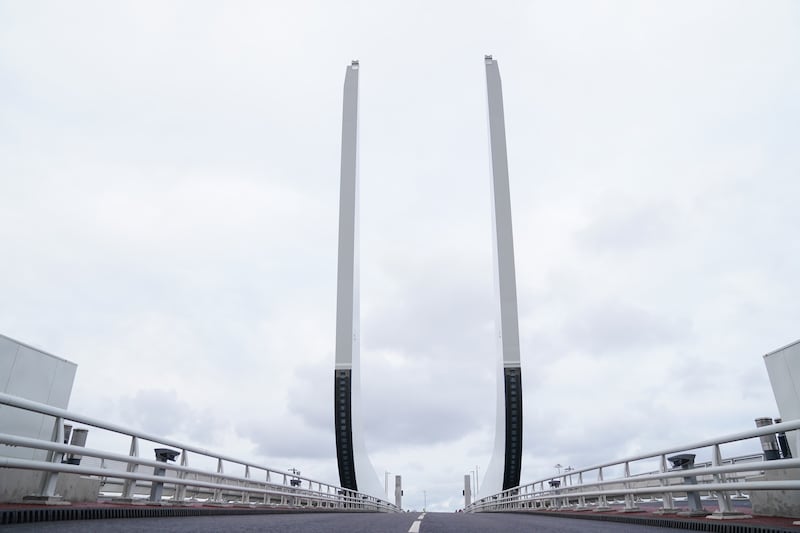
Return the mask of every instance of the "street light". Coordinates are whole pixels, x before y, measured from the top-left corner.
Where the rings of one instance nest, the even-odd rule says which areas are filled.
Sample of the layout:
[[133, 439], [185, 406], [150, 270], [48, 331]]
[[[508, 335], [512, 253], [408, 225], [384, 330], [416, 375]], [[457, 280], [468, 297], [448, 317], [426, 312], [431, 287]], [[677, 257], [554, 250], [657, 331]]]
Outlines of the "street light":
[[561, 472], [562, 467], [563, 468], [561, 464], [559, 463], [553, 466], [558, 470], [558, 473], [560, 476]]
[[423, 491], [424, 499], [423, 512], [426, 512], [427, 502], [427, 495], [426, 491]]

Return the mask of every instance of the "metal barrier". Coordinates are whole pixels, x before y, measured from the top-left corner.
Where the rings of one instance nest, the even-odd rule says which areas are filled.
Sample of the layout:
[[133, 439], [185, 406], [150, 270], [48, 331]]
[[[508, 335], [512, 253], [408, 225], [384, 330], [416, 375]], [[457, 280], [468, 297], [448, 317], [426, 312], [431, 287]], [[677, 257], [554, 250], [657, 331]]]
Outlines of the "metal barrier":
[[[60, 472], [100, 478], [103, 493], [117, 495], [116, 500], [182, 503], [202, 501], [219, 504], [273, 505], [286, 507], [374, 511], [379, 512], [401, 512], [397, 506], [378, 498], [301, 476], [296, 473], [266, 467], [182, 443], [0, 392], [0, 404], [53, 417], [53, 432], [51, 441], [0, 433], [0, 445], [48, 451], [46, 460], [35, 460], [0, 456], [0, 467], [45, 472], [40, 492], [30, 495], [37, 498], [56, 498], [55, 488]], [[72, 445], [64, 443], [65, 420], [130, 437], [129, 454], [124, 454]], [[189, 456], [214, 460], [217, 464], [215, 471], [189, 467]], [[139, 457], [141, 442], [155, 443], [157, 461]], [[225, 463], [243, 470], [243, 476], [224, 472]], [[68, 456], [83, 457], [83, 464], [63, 461]], [[181, 457], [179, 465], [167, 461], [177, 456]], [[151, 473], [140, 472], [140, 467], [152, 468]], [[89, 462], [100, 463], [93, 466]]]
[[[800, 480], [768, 481], [751, 479], [769, 470], [800, 470], [800, 460], [791, 458], [765, 461], [763, 455], [722, 458], [721, 445], [757, 438], [767, 435], [800, 429], [800, 420], [793, 420], [682, 446], [633, 456], [616, 461], [574, 470], [519, 486], [478, 500], [464, 509], [468, 512], [543, 510], [603, 511], [611, 509], [610, 499], [617, 498], [622, 511], [634, 512], [638, 510], [637, 503], [642, 497], [661, 499], [661, 513], [675, 513], [673, 498], [677, 495], [689, 498], [699, 493], [707, 493], [715, 498], [718, 510], [713, 514], [718, 516], [735, 515], [731, 503], [731, 497], [741, 497], [744, 492], [768, 490], [783, 490], [800, 491]], [[711, 461], [697, 465], [687, 463], [686, 452], [710, 451]], [[650, 465], [657, 464], [659, 470], [632, 475], [630, 466], [638, 462]], [[668, 468], [669, 455], [684, 454], [673, 457], [675, 468]], [[609, 478], [608, 473], [616, 470], [622, 472], [622, 476]]]

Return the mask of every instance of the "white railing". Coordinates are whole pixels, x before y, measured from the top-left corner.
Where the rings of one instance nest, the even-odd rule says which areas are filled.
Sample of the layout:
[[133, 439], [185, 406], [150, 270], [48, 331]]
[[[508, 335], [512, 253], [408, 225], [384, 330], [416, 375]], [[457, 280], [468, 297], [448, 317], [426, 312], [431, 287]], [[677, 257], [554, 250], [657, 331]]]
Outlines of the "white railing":
[[[793, 458], [764, 461], [762, 455], [723, 458], [721, 450], [722, 445], [800, 429], [800, 420], [793, 420], [682, 446], [633, 456], [616, 461], [574, 470], [519, 486], [478, 500], [466, 508], [467, 512], [530, 510], [611, 510], [611, 504], [618, 503], [622, 510], [632, 511], [638, 509], [637, 504], [644, 496], [662, 501], [662, 512], [674, 512], [674, 496], [699, 497], [700, 492], [713, 496], [717, 504], [717, 514], [733, 514], [731, 499], [753, 491], [770, 490], [783, 490], [800, 491], [800, 480], [769, 481], [763, 479], [765, 470], [792, 470], [800, 472], [800, 459]], [[695, 464], [693, 468], [668, 468], [668, 456], [691, 452], [710, 452], [711, 461], [705, 463]], [[635, 466], [644, 467], [643, 473], [631, 474]]]
[[[60, 472], [92, 477], [100, 481], [99, 499], [114, 496], [123, 501], [198, 502], [225, 504], [269, 505], [285, 507], [398, 512], [399, 508], [381, 499], [301, 476], [297, 473], [267, 467], [207, 450], [18, 397], [0, 392], [0, 405], [53, 417], [53, 431], [51, 441], [0, 432], [0, 445], [47, 451], [47, 459], [39, 460], [3, 456], [0, 446], [0, 467], [45, 472], [40, 491], [30, 496], [41, 498], [56, 498], [56, 485]], [[65, 421], [120, 435], [129, 439], [129, 450], [127, 454], [66, 444], [64, 437]], [[143, 458], [138, 454], [145, 443], [156, 448], [172, 448], [181, 456], [179, 464]], [[189, 467], [190, 455], [193, 461], [215, 464], [216, 468]], [[82, 465], [62, 462], [65, 457], [82, 457]], [[229, 473], [237, 470], [242, 474]]]

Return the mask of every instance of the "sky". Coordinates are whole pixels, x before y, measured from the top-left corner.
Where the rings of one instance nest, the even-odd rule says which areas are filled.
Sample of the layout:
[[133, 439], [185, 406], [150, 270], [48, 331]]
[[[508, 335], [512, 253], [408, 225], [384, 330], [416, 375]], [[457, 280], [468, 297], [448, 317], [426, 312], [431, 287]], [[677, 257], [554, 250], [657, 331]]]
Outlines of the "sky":
[[555, 465], [580, 467], [753, 428], [753, 418], [779, 415], [761, 356], [800, 338], [800, 240], [800, 149], [800, 4], [788, 1], [490, 2], [64, 2], [0, 0], [0, 332], [79, 364], [70, 409], [284, 470], [293, 467], [318, 480], [338, 483], [332, 409], [342, 88], [347, 64], [360, 60], [360, 240], [362, 368], [366, 444], [379, 476], [402, 474], [406, 508], [447, 511], [462, 506], [463, 475], [485, 469], [493, 446], [496, 367], [488, 136], [483, 55], [497, 58], [503, 83], [519, 308], [524, 402], [523, 482], [556, 474]]

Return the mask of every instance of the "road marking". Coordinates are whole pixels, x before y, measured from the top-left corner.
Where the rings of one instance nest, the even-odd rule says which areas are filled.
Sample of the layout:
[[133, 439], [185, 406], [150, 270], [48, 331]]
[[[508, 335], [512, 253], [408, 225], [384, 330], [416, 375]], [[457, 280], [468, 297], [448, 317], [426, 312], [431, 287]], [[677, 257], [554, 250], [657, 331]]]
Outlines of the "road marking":
[[419, 533], [421, 522], [424, 518], [425, 517], [425, 513], [423, 512], [418, 518], [416, 521], [414, 521], [409, 530], [408, 533]]

